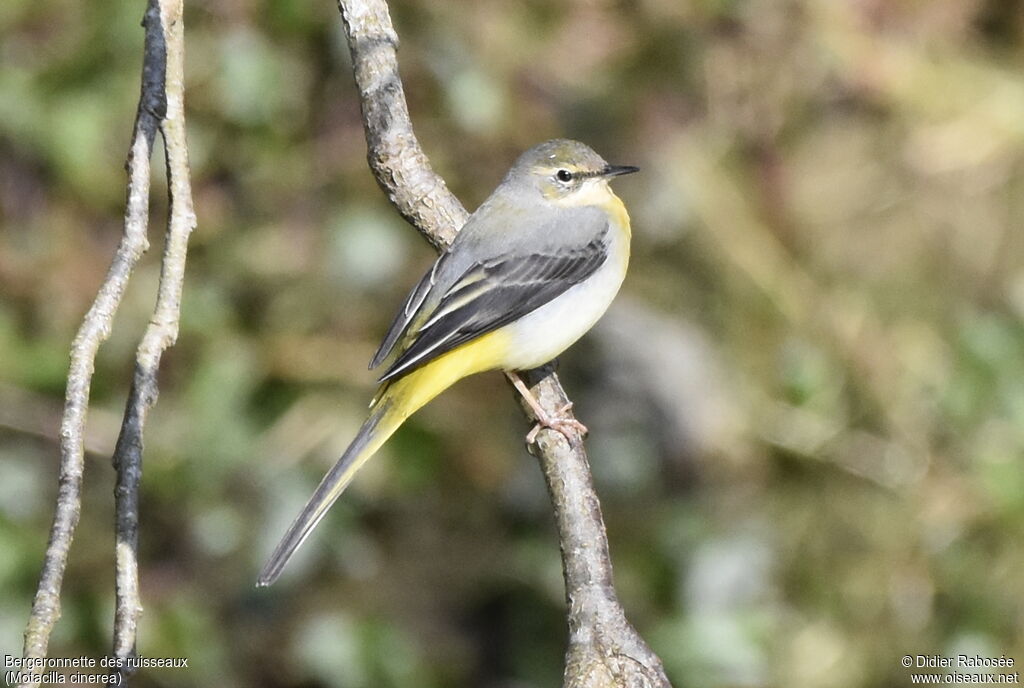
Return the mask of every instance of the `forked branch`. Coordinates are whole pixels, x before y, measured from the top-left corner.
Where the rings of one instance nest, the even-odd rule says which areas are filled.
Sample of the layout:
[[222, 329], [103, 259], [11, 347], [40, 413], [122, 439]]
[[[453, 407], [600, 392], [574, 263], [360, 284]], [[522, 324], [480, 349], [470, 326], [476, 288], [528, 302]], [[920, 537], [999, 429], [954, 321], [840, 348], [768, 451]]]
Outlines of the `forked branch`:
[[143, 21], [145, 40], [141, 93], [126, 166], [128, 174], [127, 197], [123, 234], [110, 268], [72, 344], [60, 438], [60, 463], [57, 502], [40, 578], [26, 630], [23, 656], [35, 659], [46, 657], [50, 635], [60, 615], [61, 589], [69, 551], [80, 514], [84, 456], [84, 434], [96, 354], [101, 343], [109, 337], [113, 321], [133, 269], [148, 246], [150, 159], [157, 130], [163, 135], [169, 174], [170, 212], [156, 310], [138, 351], [135, 376], [114, 458], [118, 473], [116, 493], [116, 528], [117, 590], [114, 653], [124, 657], [134, 651], [136, 622], [140, 610], [135, 552], [137, 537], [137, 497], [144, 420], [157, 395], [156, 374], [161, 352], [175, 340], [187, 238], [194, 225], [183, 119], [183, 49], [182, 0], [149, 0]]

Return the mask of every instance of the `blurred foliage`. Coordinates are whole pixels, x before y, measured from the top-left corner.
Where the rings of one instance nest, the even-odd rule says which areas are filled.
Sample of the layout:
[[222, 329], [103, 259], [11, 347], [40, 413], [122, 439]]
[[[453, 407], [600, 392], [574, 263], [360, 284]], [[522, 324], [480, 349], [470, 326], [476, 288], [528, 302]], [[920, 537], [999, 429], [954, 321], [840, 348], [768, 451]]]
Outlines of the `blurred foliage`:
[[[589, 444], [624, 604], [679, 686], [861, 687], [907, 684], [899, 656], [967, 651], [1024, 660], [1024, 237], [1024, 8], [1018, 0], [574, 0], [546, 2], [394, 1], [401, 63], [416, 129], [437, 168], [468, 206], [483, 200], [518, 152], [544, 138], [566, 135], [587, 141], [611, 161], [641, 165], [644, 173], [617, 183], [634, 217], [635, 259], [621, 299], [595, 332], [563, 358], [564, 380], [592, 434]], [[256, 591], [254, 576], [279, 535], [358, 426], [374, 384], [364, 365], [403, 295], [432, 257], [426, 245], [394, 215], [366, 169], [362, 130], [339, 18], [332, 2], [215, 0], [187, 5], [189, 131], [199, 225], [192, 242], [180, 343], [165, 356], [161, 398], [149, 420], [142, 501], [142, 655], [189, 657], [189, 671], [145, 671], [137, 686], [553, 686], [560, 680], [565, 634], [560, 561], [541, 475], [521, 445], [526, 425], [499, 375], [469, 379], [422, 411], [363, 472], [275, 588]], [[51, 513], [67, 349], [120, 237], [126, 151], [141, 65], [141, 3], [7, 0], [0, 4], [0, 471], [0, 646], [18, 652]], [[155, 163], [153, 249], [140, 266], [97, 366], [89, 425], [85, 502], [52, 653], [64, 656], [105, 654], [112, 614], [111, 454], [128, 386], [134, 348], [154, 300], [164, 203], [160, 162]]]

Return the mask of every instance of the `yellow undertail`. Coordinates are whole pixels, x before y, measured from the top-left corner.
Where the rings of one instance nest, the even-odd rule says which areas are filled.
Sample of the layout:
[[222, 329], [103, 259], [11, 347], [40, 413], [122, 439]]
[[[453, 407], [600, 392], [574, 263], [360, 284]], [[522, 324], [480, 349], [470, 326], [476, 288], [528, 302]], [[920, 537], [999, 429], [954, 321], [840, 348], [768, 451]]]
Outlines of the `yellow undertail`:
[[507, 357], [510, 338], [503, 328], [476, 339], [445, 354], [400, 378], [383, 386], [372, 404], [370, 415], [340, 459], [324, 477], [314, 494], [290, 527], [260, 574], [257, 584], [266, 587], [276, 580], [292, 555], [305, 540], [351, 481], [355, 474], [380, 448], [410, 415], [460, 379], [475, 373], [502, 367]]

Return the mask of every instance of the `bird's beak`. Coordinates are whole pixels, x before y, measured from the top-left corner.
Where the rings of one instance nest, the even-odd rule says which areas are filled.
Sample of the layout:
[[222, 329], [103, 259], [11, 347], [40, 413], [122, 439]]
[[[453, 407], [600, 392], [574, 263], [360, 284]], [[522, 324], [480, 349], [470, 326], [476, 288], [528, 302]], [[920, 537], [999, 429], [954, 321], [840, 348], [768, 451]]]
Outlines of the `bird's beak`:
[[604, 177], [612, 177], [634, 173], [639, 171], [640, 168], [633, 166], [607, 165], [601, 170], [600, 175]]

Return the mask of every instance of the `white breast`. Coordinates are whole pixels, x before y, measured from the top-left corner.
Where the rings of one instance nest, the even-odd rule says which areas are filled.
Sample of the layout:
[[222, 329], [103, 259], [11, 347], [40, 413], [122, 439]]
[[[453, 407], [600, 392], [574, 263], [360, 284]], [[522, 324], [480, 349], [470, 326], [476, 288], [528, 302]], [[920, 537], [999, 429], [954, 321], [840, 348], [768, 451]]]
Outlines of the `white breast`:
[[553, 360], [586, 333], [603, 315], [617, 294], [626, 273], [629, 255], [629, 231], [613, 225], [610, 232], [610, 241], [607, 259], [594, 274], [584, 281], [572, 287], [550, 302], [521, 318], [508, 329], [513, 338], [504, 368], [514, 370], [534, 368]]

